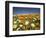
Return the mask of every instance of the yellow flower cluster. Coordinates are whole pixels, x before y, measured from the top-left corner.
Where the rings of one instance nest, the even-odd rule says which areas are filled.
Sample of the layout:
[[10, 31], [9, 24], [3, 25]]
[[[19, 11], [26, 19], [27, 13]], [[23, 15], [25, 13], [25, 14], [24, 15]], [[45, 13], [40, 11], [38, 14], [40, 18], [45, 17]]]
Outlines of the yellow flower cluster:
[[26, 14], [22, 15], [19, 15], [13, 16], [13, 31], [17, 31], [30, 30], [40, 30], [40, 15], [38, 14], [30, 14], [24, 15]]

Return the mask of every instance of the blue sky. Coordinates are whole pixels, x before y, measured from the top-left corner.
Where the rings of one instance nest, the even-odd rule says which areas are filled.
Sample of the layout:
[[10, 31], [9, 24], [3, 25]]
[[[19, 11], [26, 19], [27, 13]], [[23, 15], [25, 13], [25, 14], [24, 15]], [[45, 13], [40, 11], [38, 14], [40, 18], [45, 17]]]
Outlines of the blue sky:
[[13, 15], [18, 14], [27, 14], [36, 13], [40, 13], [40, 8], [32, 8], [20, 7], [13, 7]]

